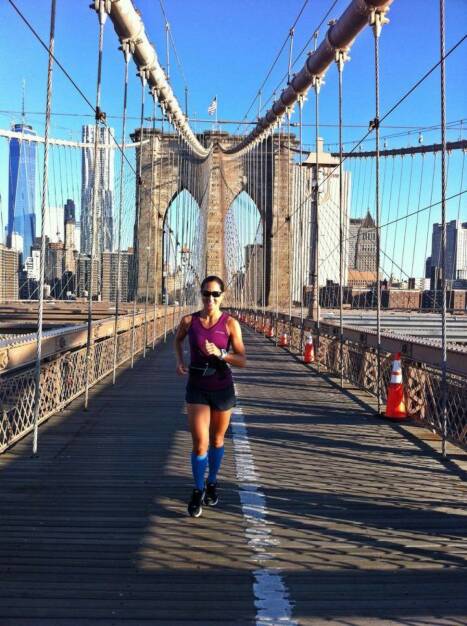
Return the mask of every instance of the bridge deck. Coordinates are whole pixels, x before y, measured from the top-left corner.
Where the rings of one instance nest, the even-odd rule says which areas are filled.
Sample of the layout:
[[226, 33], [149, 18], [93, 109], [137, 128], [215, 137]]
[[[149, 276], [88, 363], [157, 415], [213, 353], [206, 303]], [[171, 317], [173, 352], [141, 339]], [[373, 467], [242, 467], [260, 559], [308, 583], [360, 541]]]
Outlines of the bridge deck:
[[[461, 479], [399, 430], [372, 415], [368, 408], [263, 339], [247, 332], [249, 367], [236, 374], [241, 409], [226, 444], [220, 507], [207, 510], [201, 519], [190, 519], [184, 510], [191, 487], [189, 464], [190, 444], [183, 407], [183, 381], [175, 377], [170, 345], [159, 347], [130, 371], [122, 371], [115, 389], [104, 380], [93, 392], [91, 411], [84, 413], [78, 400], [40, 429], [39, 459], [30, 459], [30, 436], [0, 458], [0, 575], [0, 613], [2, 626], [44, 626], [148, 624], [213, 626], [223, 624], [466, 624], [467, 614], [467, 558], [466, 489]], [[242, 418], [246, 423], [248, 440], [244, 436]]]

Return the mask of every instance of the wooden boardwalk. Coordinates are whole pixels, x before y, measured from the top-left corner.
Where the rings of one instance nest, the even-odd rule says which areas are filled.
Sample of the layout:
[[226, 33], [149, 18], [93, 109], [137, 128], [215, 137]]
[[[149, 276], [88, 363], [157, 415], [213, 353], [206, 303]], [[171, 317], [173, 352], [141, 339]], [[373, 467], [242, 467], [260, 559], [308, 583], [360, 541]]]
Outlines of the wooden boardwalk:
[[[366, 406], [262, 338], [246, 331], [249, 366], [235, 375], [249, 444], [228, 438], [222, 474], [221, 505], [195, 520], [186, 516], [186, 502], [191, 489], [189, 461], [190, 439], [186, 429], [183, 401], [184, 381], [175, 376], [171, 345], [159, 346], [131, 370], [121, 372], [115, 388], [106, 380], [93, 390], [90, 411], [84, 413], [78, 400], [39, 429], [39, 459], [30, 459], [30, 436], [0, 458], [0, 626], [127, 626], [134, 625], [197, 626], [268, 624], [321, 625], [400, 624], [414, 626], [467, 624], [467, 493], [463, 480], [398, 428], [374, 416]], [[249, 488], [264, 503], [262, 531], [244, 503]], [[257, 490], [242, 473], [242, 450], [251, 455]], [[268, 603], [262, 594], [267, 583], [280, 602]]]

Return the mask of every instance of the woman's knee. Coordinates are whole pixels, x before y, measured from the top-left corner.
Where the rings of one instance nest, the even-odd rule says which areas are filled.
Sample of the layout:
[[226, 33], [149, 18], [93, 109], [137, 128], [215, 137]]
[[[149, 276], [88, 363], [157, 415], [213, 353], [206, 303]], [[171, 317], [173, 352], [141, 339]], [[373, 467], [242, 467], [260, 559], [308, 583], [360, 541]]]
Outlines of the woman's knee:
[[203, 456], [207, 453], [209, 445], [209, 444], [208, 440], [202, 439], [195, 439], [194, 437], [193, 441], [192, 452], [198, 456]]
[[211, 434], [210, 435], [210, 440], [209, 442], [210, 446], [215, 447], [222, 447], [224, 444], [224, 434], [213, 433]]

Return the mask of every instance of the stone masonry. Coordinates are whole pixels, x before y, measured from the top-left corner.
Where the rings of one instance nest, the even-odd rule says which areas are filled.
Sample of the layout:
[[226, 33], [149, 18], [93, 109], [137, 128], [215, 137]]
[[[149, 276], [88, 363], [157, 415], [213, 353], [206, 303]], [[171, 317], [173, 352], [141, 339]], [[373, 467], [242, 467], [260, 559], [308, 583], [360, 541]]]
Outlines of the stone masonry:
[[[214, 148], [205, 161], [193, 157], [175, 134], [145, 129], [142, 148], [141, 207], [140, 211], [138, 188], [136, 200], [138, 217], [135, 227], [135, 248], [137, 256], [138, 298], [144, 300], [147, 288], [150, 301], [161, 301], [163, 261], [162, 254], [162, 237], [164, 220], [170, 204], [184, 188], [195, 198], [204, 216], [205, 232], [204, 250], [206, 274], [226, 275], [224, 248], [224, 228], [226, 215], [234, 199], [244, 190], [253, 199], [263, 220], [263, 242], [266, 264], [265, 287], [266, 305], [287, 305], [291, 277], [290, 266], [291, 244], [288, 216], [292, 210], [292, 165], [287, 135], [276, 135], [259, 145], [248, 155], [240, 157], [226, 153], [229, 147], [238, 143], [239, 137], [218, 131], [208, 131], [199, 136], [201, 142]], [[135, 141], [139, 141], [139, 130], [132, 135]], [[137, 147], [137, 168], [139, 165], [140, 151]], [[295, 138], [291, 136], [291, 145], [295, 145]]]

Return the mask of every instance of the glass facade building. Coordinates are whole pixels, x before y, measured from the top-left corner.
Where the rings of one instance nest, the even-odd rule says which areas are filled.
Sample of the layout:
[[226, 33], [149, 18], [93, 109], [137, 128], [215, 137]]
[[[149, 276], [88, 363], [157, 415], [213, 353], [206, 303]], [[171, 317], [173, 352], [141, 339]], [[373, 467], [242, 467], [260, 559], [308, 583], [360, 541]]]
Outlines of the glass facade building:
[[[31, 254], [30, 250], [36, 236], [36, 214], [35, 210], [36, 196], [36, 157], [37, 147], [36, 143], [25, 139], [11, 138], [9, 148], [9, 186], [8, 209], [7, 246], [16, 247], [15, 242], [22, 241], [22, 261]], [[26, 124], [15, 124], [11, 130], [27, 136], [35, 136], [36, 134], [32, 127]]]

